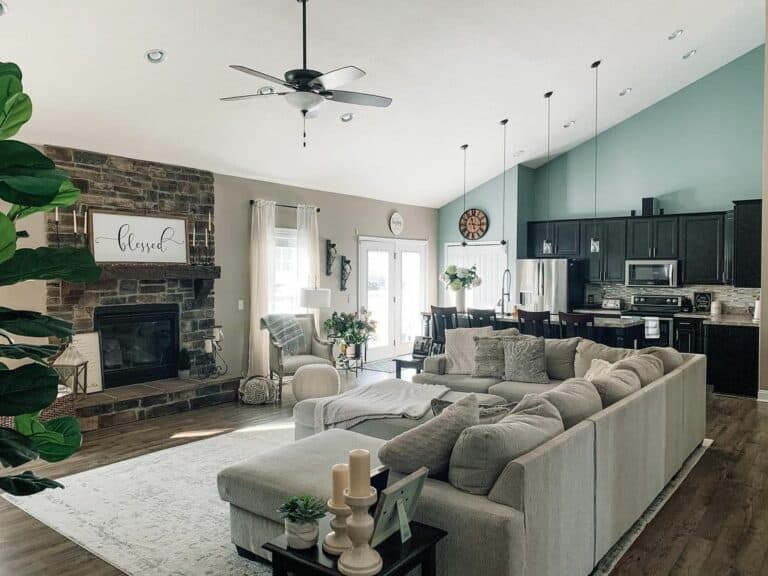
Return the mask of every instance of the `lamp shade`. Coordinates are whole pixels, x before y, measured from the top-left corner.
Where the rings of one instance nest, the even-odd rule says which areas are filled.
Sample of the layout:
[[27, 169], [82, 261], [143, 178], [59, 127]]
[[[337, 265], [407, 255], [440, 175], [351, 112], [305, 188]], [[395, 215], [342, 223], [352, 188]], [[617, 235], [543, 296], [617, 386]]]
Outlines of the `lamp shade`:
[[331, 293], [330, 289], [312, 288], [302, 288], [300, 295], [300, 306], [310, 309], [317, 309], [330, 308], [331, 304]]

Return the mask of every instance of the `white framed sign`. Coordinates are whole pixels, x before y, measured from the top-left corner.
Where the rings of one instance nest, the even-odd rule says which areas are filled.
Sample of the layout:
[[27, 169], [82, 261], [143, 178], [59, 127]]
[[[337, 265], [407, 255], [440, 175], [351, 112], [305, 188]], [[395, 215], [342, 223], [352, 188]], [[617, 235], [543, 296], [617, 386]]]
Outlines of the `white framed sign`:
[[101, 337], [100, 332], [96, 332], [81, 333], [75, 334], [72, 339], [72, 343], [83, 358], [88, 362], [87, 369], [87, 393], [98, 392], [103, 390], [103, 372], [101, 352]]
[[188, 263], [187, 219], [181, 218], [141, 216], [126, 213], [89, 210], [90, 245], [95, 261], [103, 263]]

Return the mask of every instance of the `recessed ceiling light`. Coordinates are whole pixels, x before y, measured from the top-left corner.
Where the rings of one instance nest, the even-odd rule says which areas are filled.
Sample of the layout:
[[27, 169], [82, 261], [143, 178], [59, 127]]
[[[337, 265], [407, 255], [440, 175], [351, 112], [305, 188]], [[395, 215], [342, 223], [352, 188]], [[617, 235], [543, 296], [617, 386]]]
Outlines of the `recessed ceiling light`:
[[668, 40], [673, 40], [679, 37], [684, 33], [684, 29], [677, 29], [668, 36]]
[[624, 96], [628, 95], [632, 93], [632, 89], [631, 87], [627, 87], [622, 90], [621, 90], [619, 94], [620, 96]]
[[6, 15], [8, 12], [8, 7], [6, 3], [2, 0], [0, 0], [0, 16]]
[[160, 49], [150, 49], [144, 54], [148, 62], [154, 64], [158, 64], [164, 62], [166, 58], [166, 54], [164, 50]]
[[521, 150], [518, 150], [513, 153], [513, 157], [518, 158], [516, 157], [521, 157], [525, 152], [525, 150]]
[[690, 58], [695, 55], [696, 55], [697, 51], [696, 49], [692, 49], [683, 54], [682, 58], [685, 60], [689, 59]]
[[575, 120], [571, 120], [563, 124], [563, 128], [568, 128], [572, 127], [576, 124]]
[[348, 113], [343, 113], [340, 117], [341, 121], [346, 123], [352, 121], [354, 117], [354, 114], [350, 112], [346, 112]]
[[274, 88], [271, 86], [263, 86], [258, 89], [258, 94], [263, 95], [269, 95], [274, 94]]

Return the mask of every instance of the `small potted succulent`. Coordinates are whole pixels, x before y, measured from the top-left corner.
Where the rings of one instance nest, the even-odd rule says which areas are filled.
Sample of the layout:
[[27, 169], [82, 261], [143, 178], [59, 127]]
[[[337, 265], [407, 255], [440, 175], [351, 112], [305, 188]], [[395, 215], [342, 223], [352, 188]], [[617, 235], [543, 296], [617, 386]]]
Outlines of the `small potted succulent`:
[[318, 521], [326, 515], [326, 504], [320, 499], [312, 495], [304, 494], [290, 498], [282, 504], [278, 510], [285, 523], [285, 528], [288, 546], [295, 549], [309, 549], [317, 544], [319, 533], [319, 526]]
[[185, 348], [180, 350], [177, 361], [178, 375], [181, 378], [190, 378], [191, 360], [189, 351]]

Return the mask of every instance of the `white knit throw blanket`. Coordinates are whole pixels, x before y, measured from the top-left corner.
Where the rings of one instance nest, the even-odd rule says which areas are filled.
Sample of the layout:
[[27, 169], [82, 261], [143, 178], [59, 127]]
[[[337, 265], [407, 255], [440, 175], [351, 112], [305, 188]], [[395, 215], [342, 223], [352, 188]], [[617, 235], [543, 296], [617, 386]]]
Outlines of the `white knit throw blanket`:
[[387, 380], [375, 384], [360, 386], [337, 396], [320, 399], [315, 406], [314, 423], [316, 433], [329, 428], [337, 428], [348, 429], [368, 419], [391, 418], [403, 418], [421, 419], [430, 408], [432, 400], [441, 397], [449, 391], [447, 386], [411, 383], [398, 380]]

